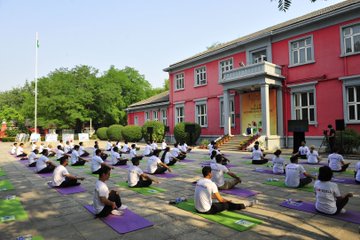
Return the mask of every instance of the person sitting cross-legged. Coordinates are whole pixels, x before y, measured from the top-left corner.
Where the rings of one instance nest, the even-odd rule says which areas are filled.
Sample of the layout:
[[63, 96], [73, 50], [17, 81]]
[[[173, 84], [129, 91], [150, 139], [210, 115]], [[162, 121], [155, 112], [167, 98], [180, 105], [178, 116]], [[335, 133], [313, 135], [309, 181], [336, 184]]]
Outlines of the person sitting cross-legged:
[[48, 151], [47, 149], [43, 149], [42, 154], [36, 162], [36, 167], [37, 173], [48, 173], [53, 172], [56, 166], [55, 164], [51, 162], [48, 158]]
[[58, 145], [57, 147], [56, 156], [56, 160], [59, 161], [63, 158], [68, 157], [68, 156], [64, 154], [66, 153], [62, 150], [61, 145]]
[[[250, 207], [257, 203], [257, 200], [253, 200], [246, 204], [240, 203], [235, 203], [222, 197], [218, 191], [218, 188], [215, 183], [211, 181], [212, 176], [212, 172], [211, 167], [205, 166], [202, 170], [203, 178], [198, 181], [195, 188], [194, 200], [196, 211], [200, 213], [207, 214], [215, 214], [221, 212], [225, 210], [239, 210], [247, 208], [245, 207]], [[219, 201], [214, 203], [211, 199], [216, 199]]]
[[[210, 165], [212, 173], [212, 177], [211, 180], [217, 185], [218, 189], [223, 190], [231, 189], [235, 187], [238, 183], [241, 183], [241, 179], [234, 173], [229, 170], [226, 166], [222, 165], [223, 160], [220, 154], [215, 157], [216, 159], [216, 163], [211, 163]], [[234, 179], [231, 181], [225, 181], [224, 178], [224, 173], [225, 173], [232, 177]]]
[[24, 148], [24, 143], [20, 143], [16, 150], [16, 155], [17, 157], [21, 157], [20, 161], [21, 160], [27, 160], [26, 156], [28, 155], [25, 151], [24, 153], [23, 146]]
[[301, 146], [299, 147], [297, 155], [302, 159], [307, 159], [307, 156], [310, 150], [309, 149], [306, 145], [306, 141], [301, 141]]
[[162, 151], [158, 149], [156, 150], [154, 150], [152, 154], [153, 154], [147, 161], [147, 172], [151, 174], [161, 174], [166, 173], [164, 172], [168, 170], [170, 173], [171, 171], [170, 167], [162, 162], [161, 161], [159, 158], [159, 153]]
[[[290, 158], [291, 163], [286, 166], [285, 170], [286, 176], [285, 180], [285, 184], [287, 187], [298, 188], [304, 187], [306, 185], [312, 182], [312, 179], [316, 180], [316, 177], [315, 177], [308, 173], [306, 171], [302, 165], [298, 164], [298, 157], [299, 156], [295, 155]], [[305, 178], [300, 177], [304, 174]]]
[[97, 149], [95, 152], [95, 156], [92, 157], [91, 164], [91, 170], [93, 174], [99, 174], [101, 167], [106, 166], [112, 169], [114, 169], [114, 167], [110, 166], [104, 162], [102, 158], [101, 159], [101, 154], [102, 150], [101, 149]]
[[132, 143], [131, 148], [129, 155], [131, 160], [133, 160], [135, 158], [141, 160], [142, 160], [143, 156], [142, 155], [138, 155], [136, 151], [136, 144], [133, 144]]
[[153, 183], [151, 182], [160, 183], [156, 180], [151, 178], [146, 174], [138, 167], [139, 165], [140, 160], [135, 158], [135, 159], [131, 160], [133, 165], [129, 167], [128, 172], [128, 183], [129, 187], [135, 187], [133, 188], [143, 187], [147, 187], [151, 185]]
[[172, 155], [170, 152], [170, 148], [168, 147], [167, 146], [164, 150], [163, 155], [162, 153], [161, 161], [167, 165], [170, 166], [174, 165], [177, 161], [181, 161], [179, 159], [173, 156]]
[[86, 157], [90, 155], [90, 153], [86, 151], [83, 145], [83, 142], [79, 142], [79, 153], [80, 157]]
[[259, 150], [259, 145], [255, 144], [254, 147], [254, 148], [252, 152], [252, 164], [264, 164], [268, 162], [268, 160], [264, 158], [263, 154], [261, 150], [260, 148]]
[[123, 165], [127, 165], [127, 163], [128, 159], [125, 159], [121, 158], [121, 153], [120, 155], [118, 147], [114, 147], [113, 150], [113, 151], [111, 155], [111, 162], [113, 166]]
[[144, 149], [143, 156], [148, 157], [152, 156], [153, 151], [152, 148], [150, 141], [147, 141], [147, 143]]
[[321, 161], [321, 157], [320, 159], [318, 152], [315, 150], [315, 146], [313, 145], [310, 146], [310, 150], [307, 154], [307, 162], [311, 164], [316, 164], [320, 162]]
[[174, 143], [174, 148], [172, 148], [171, 152], [172, 156], [180, 160], [182, 160], [186, 158], [186, 154], [182, 153], [178, 146], [178, 143]]
[[282, 174], [284, 173], [284, 169], [285, 161], [281, 156], [280, 158], [281, 153], [282, 153], [280, 149], [277, 149], [274, 153], [275, 156], [274, 156], [272, 160], [273, 166], [273, 173], [278, 174]]
[[83, 180], [86, 178], [82, 177], [79, 177], [69, 174], [68, 169], [67, 171], [66, 167], [68, 164], [68, 156], [64, 156], [60, 161], [60, 165], [56, 167], [53, 173], [53, 177], [52, 184], [53, 187], [64, 188], [66, 187], [77, 186], [81, 184], [76, 180]]
[[80, 147], [79, 145], [75, 145], [71, 152], [71, 165], [74, 166], [82, 166], [87, 162], [89, 161], [85, 159], [84, 160], [81, 156], [80, 158], [79, 151]]
[[38, 159], [37, 155], [39, 151], [37, 150], [39, 149], [36, 149], [31, 152], [30, 153], [28, 156], [29, 163], [28, 167], [35, 167], [36, 165], [36, 160]]
[[345, 163], [343, 158], [342, 155], [341, 155], [337, 153], [337, 150], [334, 146], [333, 151], [328, 157], [328, 162], [329, 166], [333, 172], [344, 172], [349, 167], [350, 163]]
[[15, 142], [11, 147], [10, 153], [11, 155], [15, 155], [17, 151], [17, 143]]

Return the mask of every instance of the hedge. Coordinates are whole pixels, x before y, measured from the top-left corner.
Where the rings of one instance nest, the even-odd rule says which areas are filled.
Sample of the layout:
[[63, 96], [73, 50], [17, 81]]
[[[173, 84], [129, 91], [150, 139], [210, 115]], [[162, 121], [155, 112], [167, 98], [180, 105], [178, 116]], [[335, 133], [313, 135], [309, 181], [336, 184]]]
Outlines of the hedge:
[[0, 140], [3, 142], [15, 142], [15, 137], [4, 137]]
[[147, 121], [142, 127], [142, 135], [145, 141], [149, 141], [150, 140], [150, 136], [147, 132], [147, 128], [149, 127], [153, 127], [152, 141], [153, 140], [157, 142], [162, 142], [164, 138], [165, 132], [165, 128], [164, 124], [158, 121]]
[[352, 153], [358, 151], [360, 146], [360, 134], [353, 129], [346, 128], [342, 133], [338, 131], [336, 132], [335, 145], [340, 152], [347, 153]]
[[[177, 124], [176, 124], [174, 128], [174, 136], [176, 140], [178, 143], [185, 142], [190, 145], [191, 144], [195, 144], [196, 142], [200, 136], [201, 132], [201, 128], [199, 124], [195, 123], [186, 122], [182, 122]], [[190, 141], [190, 134], [185, 132], [185, 125], [187, 125], [188, 124], [195, 124], [195, 132], [192, 133], [192, 141]]]
[[108, 128], [106, 127], [102, 127], [98, 129], [97, 129], [96, 133], [97, 137], [101, 140], [106, 140], [108, 139], [107, 132]]
[[125, 126], [115, 124], [113, 125], [111, 125], [107, 130], [107, 134], [108, 138], [112, 141], [121, 141], [122, 139], [122, 131], [124, 127]]
[[140, 126], [134, 125], [127, 125], [122, 129], [122, 133], [123, 139], [129, 142], [137, 142], [141, 140], [143, 138], [142, 133], [142, 129]]

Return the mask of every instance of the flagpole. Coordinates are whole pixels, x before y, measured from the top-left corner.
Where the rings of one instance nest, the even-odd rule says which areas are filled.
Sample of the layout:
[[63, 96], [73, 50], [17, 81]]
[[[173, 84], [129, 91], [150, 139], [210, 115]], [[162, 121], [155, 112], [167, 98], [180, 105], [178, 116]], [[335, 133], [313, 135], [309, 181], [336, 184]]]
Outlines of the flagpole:
[[34, 119], [34, 130], [36, 134], [37, 132], [37, 92], [37, 87], [38, 69], [38, 32], [36, 32], [36, 37], [35, 50], [36, 48], [35, 57], [35, 102]]

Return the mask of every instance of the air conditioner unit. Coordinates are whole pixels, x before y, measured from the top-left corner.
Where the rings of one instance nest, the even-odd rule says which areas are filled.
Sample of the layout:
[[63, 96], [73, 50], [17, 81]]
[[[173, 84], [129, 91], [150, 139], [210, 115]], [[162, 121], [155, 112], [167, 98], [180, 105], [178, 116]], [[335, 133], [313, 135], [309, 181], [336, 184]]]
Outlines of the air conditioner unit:
[[266, 55], [260, 55], [259, 57], [255, 58], [254, 63], [260, 63], [266, 61]]

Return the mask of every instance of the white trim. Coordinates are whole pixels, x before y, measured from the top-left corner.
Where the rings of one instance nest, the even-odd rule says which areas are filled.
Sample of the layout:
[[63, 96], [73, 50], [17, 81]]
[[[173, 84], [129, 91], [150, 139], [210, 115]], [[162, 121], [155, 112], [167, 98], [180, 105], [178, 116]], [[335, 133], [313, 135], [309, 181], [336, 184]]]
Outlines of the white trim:
[[[229, 97], [229, 112], [231, 119], [231, 127], [234, 128], [236, 127], [236, 123], [235, 104], [235, 94], [230, 94]], [[222, 128], [224, 127], [224, 122], [225, 120], [223, 108], [224, 107], [224, 103], [223, 96], [222, 96], [220, 97], [219, 98], [219, 108], [220, 118], [219, 127]], [[234, 108], [232, 113], [231, 109], [231, 102], [233, 103], [233, 106]]]
[[177, 111], [178, 108], [183, 108], [183, 113], [182, 117], [183, 121], [182, 122], [186, 121], [185, 120], [185, 107], [184, 103], [179, 103], [181, 104], [174, 104], [174, 125], [178, 124], [177, 123], [181, 123], [179, 122], [178, 122], [178, 118]]
[[221, 63], [231, 61], [232, 65], [231, 63], [231, 68], [230, 70], [234, 69], [235, 65], [234, 62], [234, 58], [232, 57], [224, 59], [218, 61], [218, 76], [219, 82], [222, 78], [223, 73], [228, 72], [226, 71], [222, 72], [222, 70]]
[[204, 101], [206, 102], [208, 99], [209, 98], [205, 97], [203, 98], [193, 99], [193, 102], [197, 102]]
[[[180, 91], [185, 89], [185, 72], [181, 72], [174, 74], [174, 91]], [[177, 77], [178, 75], [182, 75], [183, 87], [184, 88], [177, 88]]]
[[291, 91], [294, 92], [308, 91], [313, 89], [318, 82], [319, 81], [313, 81], [315, 82], [310, 82], [298, 84], [287, 85], [288, 88], [291, 88]]
[[356, 22], [355, 22], [340, 26], [340, 42], [341, 52], [340, 57], [345, 57], [349, 56], [356, 55], [360, 54], [360, 50], [359, 52], [354, 52], [346, 53], [345, 51], [344, 36], [343, 32], [344, 28], [351, 27], [357, 25], [359, 25], [360, 27], [360, 21]]
[[[195, 104], [195, 120], [194, 122], [200, 125], [200, 127], [204, 128], [208, 127], [208, 110], [207, 101], [201, 100], [203, 101], [197, 101]], [[205, 124], [202, 125], [198, 120], [199, 115], [198, 108], [200, 106], [205, 106], [205, 114], [203, 114], [199, 117], [204, 117]]]
[[[207, 77], [208, 79], [207, 73], [207, 69], [206, 65], [202, 65], [204, 66], [201, 66], [194, 68], [194, 87], [197, 87], [206, 86], [208, 82], [207, 79], [208, 81]], [[197, 81], [197, 77], [198, 75], [197, 70], [200, 70], [203, 69], [205, 70], [205, 83], [203, 84], [198, 84]], [[202, 73], [198, 74], [201, 76], [201, 74], [204, 74]]]
[[[303, 65], [308, 64], [315, 63], [314, 46], [314, 41], [313, 36], [311, 33], [310, 35], [304, 36], [294, 39], [288, 41], [288, 43], [289, 49], [288, 47], [289, 53], [289, 63], [288, 67], [294, 67]], [[292, 47], [292, 44], [295, 42], [299, 42], [308, 39], [310, 38], [311, 44], [311, 60], [309, 60], [305, 59], [305, 62], [302, 62], [294, 63]], [[308, 48], [305, 48], [305, 57], [306, 55], [306, 49]], [[300, 55], [297, 56], [300, 58]]]
[[342, 87], [343, 97], [343, 113], [345, 124], [360, 124], [360, 119], [358, 120], [351, 120], [349, 119], [348, 104], [348, 90], [346, 90], [350, 87], [360, 86], [360, 75], [351, 75], [353, 76], [348, 76], [340, 77], [339, 80], [343, 81]]

